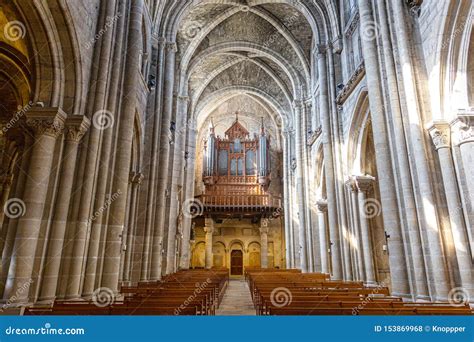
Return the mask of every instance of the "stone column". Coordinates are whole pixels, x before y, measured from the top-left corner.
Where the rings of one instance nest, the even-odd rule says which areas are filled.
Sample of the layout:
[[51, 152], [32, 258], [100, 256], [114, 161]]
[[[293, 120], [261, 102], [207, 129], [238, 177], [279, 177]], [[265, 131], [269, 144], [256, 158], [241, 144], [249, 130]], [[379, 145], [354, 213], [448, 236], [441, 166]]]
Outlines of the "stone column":
[[467, 221], [469, 222], [471, 238], [472, 239], [474, 235], [474, 114], [458, 114], [457, 118], [451, 122], [453, 137], [453, 142], [458, 148], [463, 171], [464, 171], [467, 190], [464, 195], [468, 214], [468, 218]]
[[359, 233], [360, 229], [359, 220], [358, 203], [358, 189], [353, 177], [347, 182], [347, 186], [350, 192], [351, 198], [350, 196], [352, 211], [352, 220], [353, 224], [352, 231], [355, 247], [354, 253], [357, 264], [358, 271], [360, 271], [356, 275], [356, 280], [365, 279], [365, 271], [364, 267], [363, 256], [362, 256], [365, 252], [361, 245], [361, 238]]
[[[146, 268], [145, 276], [148, 276], [148, 271], [150, 263], [149, 260], [152, 259], [151, 253], [153, 253], [152, 248], [155, 228], [154, 225], [157, 193], [156, 195], [158, 179], [160, 151], [161, 123], [162, 119], [160, 115], [153, 115], [153, 134], [151, 152], [151, 162], [149, 168], [148, 189], [147, 193], [146, 206], [145, 229], [143, 240], [142, 262], [146, 263], [143, 268]], [[162, 108], [165, 58], [165, 53], [166, 39], [160, 36], [157, 40], [157, 54], [156, 78], [157, 82], [156, 89], [154, 93], [154, 102], [153, 113], [160, 112]]]
[[168, 176], [170, 157], [170, 128], [173, 108], [175, 67], [175, 58], [177, 50], [177, 46], [175, 42], [167, 42], [165, 49], [166, 60], [165, 65], [164, 92], [161, 128], [160, 144], [159, 169], [155, 216], [155, 222], [151, 250], [151, 259], [149, 262], [148, 257], [144, 258], [142, 266], [142, 272], [148, 272], [148, 264], [151, 260], [150, 275], [150, 280], [156, 280], [161, 279], [163, 240], [165, 221], [166, 195], [168, 188]]
[[213, 264], [213, 238], [214, 226], [214, 222], [212, 218], [205, 218], [205, 225], [204, 230], [206, 234], [205, 237], [205, 265], [206, 269], [208, 269], [212, 268]]
[[[12, 256], [18, 225], [18, 219], [12, 218], [3, 222], [2, 229], [6, 234], [1, 256], [0, 291], [0, 298], [2, 298], [10, 266], [12, 260]], [[25, 190], [26, 180], [28, 176], [24, 171], [29, 169], [31, 152], [32, 152], [31, 146], [33, 146], [33, 137], [30, 136], [29, 132], [25, 132], [24, 137], [24, 142], [21, 148], [21, 162], [17, 167], [16, 174], [19, 176], [14, 180], [15, 184], [12, 196], [10, 197], [22, 199]]]
[[167, 246], [166, 269], [166, 275], [176, 271], [176, 243], [178, 228], [178, 223], [179, 207], [178, 203], [182, 201], [183, 196], [181, 192], [183, 188], [183, 166], [185, 155], [185, 148], [187, 125], [187, 118], [189, 98], [190, 97], [181, 95], [177, 97], [176, 128], [174, 142], [174, 154], [172, 167], [171, 186], [170, 211], [169, 226]]
[[435, 147], [438, 152], [449, 215], [449, 217], [459, 271], [462, 286], [469, 294], [474, 299], [472, 270], [473, 266], [471, 257], [469, 251], [469, 241], [465, 224], [460, 196], [455, 169], [451, 153], [451, 129], [448, 123], [440, 122], [435, 122], [429, 130]]
[[[13, 175], [9, 174], [3, 174], [0, 178], [0, 183], [2, 184], [0, 208], [2, 208], [2, 210], [0, 210], [0, 227], [3, 227], [4, 224], [5, 210], [3, 209], [10, 196], [10, 191], [13, 179]], [[3, 250], [3, 248], [6, 234], [7, 234], [6, 230], [2, 230], [0, 237], [0, 254]]]
[[4, 299], [10, 299], [14, 302], [23, 303], [28, 302], [28, 291], [21, 290], [25, 285], [31, 283], [33, 276], [33, 269], [35, 261], [35, 254], [38, 242], [45, 203], [47, 196], [50, 175], [52, 168], [55, 146], [57, 139], [63, 132], [66, 115], [63, 111], [57, 108], [33, 108], [25, 113], [27, 125], [34, 131], [34, 144], [32, 148], [30, 164], [28, 171], [23, 199], [25, 206], [25, 213], [19, 220], [12, 257], [4, 294]]
[[306, 183], [304, 197], [305, 195], [306, 221], [307, 263], [308, 272], [314, 272], [313, 239], [313, 223], [311, 217], [311, 201], [310, 186], [308, 186], [310, 183], [309, 169], [310, 165], [310, 154], [308, 150], [307, 138], [308, 138], [308, 119], [311, 115], [312, 111], [312, 98], [307, 98], [303, 103], [303, 110], [302, 135], [302, 139], [304, 158], [304, 183]]
[[261, 251], [261, 268], [268, 268], [268, 234], [269, 230], [268, 225], [269, 220], [265, 218], [262, 218], [261, 223], [260, 229]]
[[283, 142], [284, 149], [283, 158], [284, 186], [284, 196], [283, 200], [284, 210], [285, 234], [285, 243], [286, 249], [285, 253], [286, 259], [286, 268], [294, 268], [294, 260], [293, 237], [292, 239], [293, 231], [292, 225], [291, 206], [290, 204], [291, 200], [291, 191], [290, 187], [291, 183], [290, 177], [291, 177], [290, 169], [291, 151], [290, 133], [286, 129], [283, 133], [284, 137]]
[[[194, 204], [195, 178], [196, 154], [196, 136], [197, 132], [194, 127], [188, 127], [188, 138], [186, 150], [187, 150], [185, 172], [186, 176], [185, 193], [185, 198], [183, 210], [185, 212], [183, 222], [183, 241], [180, 258], [180, 269], [189, 269], [191, 253], [190, 252], [190, 244], [189, 242], [191, 233], [191, 229], [193, 224], [192, 220], [195, 215], [189, 210], [193, 202]], [[197, 208], [202, 209], [202, 203]], [[195, 214], [200, 214], [199, 212]]]
[[126, 239], [126, 246], [124, 262], [124, 281], [130, 281], [133, 253], [134, 240], [136, 227], [137, 217], [138, 195], [141, 183], [144, 177], [142, 173], [136, 172], [132, 172], [130, 175], [130, 186], [131, 196], [129, 212], [128, 225], [127, 223], [128, 229]]
[[320, 108], [322, 131], [322, 141], [323, 145], [327, 200], [329, 232], [330, 236], [331, 250], [332, 277], [336, 280], [342, 280], [343, 276], [342, 267], [341, 243], [340, 238], [336, 196], [334, 163], [330, 112], [329, 99], [328, 82], [327, 60], [326, 56], [327, 50], [327, 46], [318, 45], [318, 68], [320, 88]]
[[120, 124], [117, 133], [117, 146], [112, 187], [112, 193], [117, 194], [122, 192], [123, 194], [119, 196], [111, 203], [106, 238], [105, 251], [103, 260], [102, 279], [101, 286], [110, 288], [114, 293], [118, 288], [118, 284], [122, 243], [121, 236], [123, 232], [126, 208], [129, 175], [132, 151], [132, 145], [136, 108], [136, 98], [135, 94], [138, 87], [140, 60], [139, 52], [142, 39], [142, 20], [144, 5], [144, 0], [132, 0], [131, 3], [129, 29], [127, 52], [127, 65], [125, 69], [124, 82], [124, 94], [130, 94], [124, 98], [120, 120]]
[[89, 128], [90, 122], [88, 118], [84, 116], [71, 116], [66, 119], [66, 135], [61, 172], [53, 220], [50, 230], [45, 264], [42, 278], [41, 291], [39, 300], [44, 301], [55, 299], [58, 283], [60, 266], [61, 265], [63, 248], [72, 190], [75, 173], [78, 148], [80, 141]]
[[[110, 123], [112, 119], [112, 113], [103, 108], [107, 98], [107, 90], [111, 74], [111, 63], [113, 36], [114, 30], [111, 28], [105, 31], [94, 52], [94, 63], [96, 75], [96, 87], [91, 91], [88, 99], [90, 115], [93, 124], [85, 139], [85, 148], [80, 153], [81, 160], [80, 164], [84, 167], [84, 177], [79, 181], [81, 191], [78, 204], [76, 204], [77, 216], [73, 216], [76, 222], [71, 224], [73, 239], [71, 249], [71, 259], [64, 261], [70, 263], [64, 268], [68, 270], [67, 284], [61, 285], [61, 289], [65, 286], [66, 298], [73, 298], [80, 297], [82, 273], [87, 257], [86, 253], [88, 248], [87, 243], [91, 227], [89, 226], [92, 208], [91, 204], [95, 195], [95, 185], [98, 167], [98, 157], [102, 142], [103, 131]], [[103, 17], [114, 18], [116, 11], [116, 0], [107, 2]]]
[[327, 201], [324, 199], [322, 199], [317, 202], [318, 213], [317, 211], [318, 219], [319, 234], [320, 246], [321, 268], [321, 273], [330, 273], [328, 255], [328, 246], [327, 241], [328, 241], [326, 224], [327, 206]]
[[[446, 262], [444, 255], [441, 236], [441, 224], [436, 206], [437, 201], [431, 181], [432, 173], [430, 169], [432, 164], [427, 159], [432, 156], [426, 145], [427, 137], [424, 128], [424, 118], [430, 116], [429, 106], [424, 106], [425, 94], [421, 91], [420, 80], [415, 69], [417, 52], [413, 49], [412, 38], [408, 31], [405, 1], [401, 0], [396, 0], [389, 3], [392, 4], [395, 37], [399, 47], [398, 52], [401, 74], [400, 78], [406, 103], [406, 122], [409, 138], [411, 142], [414, 164], [414, 170], [417, 181], [415, 185], [420, 199], [418, 205], [419, 218], [423, 233], [426, 237], [426, 243], [425, 250], [429, 250], [428, 259], [428, 270], [433, 279], [433, 299], [440, 300], [446, 300], [449, 290], [448, 284], [449, 278]], [[373, 132], [377, 132], [375, 126]]]
[[[403, 236], [400, 223], [395, 185], [394, 170], [390, 153], [390, 144], [385, 120], [386, 116], [384, 108], [381, 77], [379, 70], [378, 51], [375, 39], [368, 34], [363, 34], [361, 40], [364, 59], [366, 67], [366, 73], [367, 83], [371, 85], [368, 89], [369, 95], [370, 112], [374, 134], [374, 141], [376, 152], [376, 161], [380, 187], [384, 227], [391, 237], [389, 240], [389, 261], [391, 274], [392, 290], [393, 294], [405, 297], [410, 297], [410, 289], [408, 277], [407, 262], [405, 255], [405, 249]], [[372, 32], [375, 20], [371, 10], [371, 0], [358, 0], [358, 5], [360, 17], [361, 32]]]
[[294, 112], [296, 124], [296, 158], [297, 162], [296, 179], [296, 186], [298, 195], [299, 233], [300, 263], [300, 267], [303, 272], [307, 272], [308, 270], [307, 232], [306, 203], [305, 188], [304, 166], [306, 161], [303, 144], [305, 144], [304, 136], [305, 135], [302, 129], [302, 122], [303, 118], [302, 105], [301, 101], [295, 101], [294, 106]]
[[373, 248], [371, 241], [369, 218], [366, 212], [367, 204], [367, 195], [373, 185], [375, 178], [368, 176], [354, 176], [355, 185], [358, 191], [357, 196], [361, 231], [362, 248], [364, 263], [365, 277], [365, 281], [370, 284], [376, 283], [374, 263]]
[[403, 123], [397, 75], [394, 58], [394, 52], [391, 40], [391, 33], [389, 27], [389, 22], [387, 12], [387, 3], [383, 1], [378, 1], [377, 7], [380, 23], [381, 40], [383, 44], [382, 48], [385, 65], [387, 92], [389, 98], [391, 123], [393, 127], [393, 133], [394, 149], [392, 146], [392, 152], [398, 161], [399, 181], [400, 190], [399, 195], [404, 206], [404, 211], [402, 216], [401, 214], [403, 232], [405, 233], [407, 246], [407, 264], [411, 271], [411, 278], [413, 295], [418, 299], [423, 300], [429, 300], [429, 294], [425, 264], [420, 233], [420, 229], [412, 179], [409, 156], [410, 152], [405, 133]]

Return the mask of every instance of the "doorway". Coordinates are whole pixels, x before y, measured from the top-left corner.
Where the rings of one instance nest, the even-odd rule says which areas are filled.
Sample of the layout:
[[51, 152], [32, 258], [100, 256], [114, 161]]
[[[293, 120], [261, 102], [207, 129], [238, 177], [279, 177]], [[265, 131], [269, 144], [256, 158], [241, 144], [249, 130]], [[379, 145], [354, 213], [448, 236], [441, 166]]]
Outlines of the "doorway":
[[243, 275], [243, 252], [240, 250], [232, 250], [231, 253], [231, 275]]

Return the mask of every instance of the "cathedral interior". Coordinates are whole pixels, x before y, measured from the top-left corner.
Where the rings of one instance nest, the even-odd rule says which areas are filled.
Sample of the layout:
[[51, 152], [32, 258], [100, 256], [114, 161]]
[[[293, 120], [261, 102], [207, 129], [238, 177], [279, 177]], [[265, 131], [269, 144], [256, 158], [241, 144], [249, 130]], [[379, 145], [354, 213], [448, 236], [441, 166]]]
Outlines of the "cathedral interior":
[[[474, 300], [473, 260], [474, 238], [474, 5], [472, 0], [91, 0], [0, 0], [0, 299], [1, 311], [14, 314], [47, 305], [59, 311], [62, 305], [106, 298], [120, 301], [129, 294], [177, 279], [216, 279], [219, 304], [223, 294], [247, 283], [254, 292], [266, 298], [257, 274], [269, 274], [268, 279], [316, 279], [322, 288], [361, 288], [360, 293], [379, 291], [409, 303], [460, 303], [469, 309]], [[295, 288], [291, 294], [295, 303], [301, 294]], [[178, 306], [173, 314], [189, 313]]]

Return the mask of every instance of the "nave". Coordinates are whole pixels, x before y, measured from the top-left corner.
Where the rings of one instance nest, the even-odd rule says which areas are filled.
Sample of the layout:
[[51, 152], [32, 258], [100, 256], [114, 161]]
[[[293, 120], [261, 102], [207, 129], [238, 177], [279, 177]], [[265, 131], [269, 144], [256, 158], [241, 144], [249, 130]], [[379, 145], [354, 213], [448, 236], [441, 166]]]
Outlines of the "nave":
[[100, 293], [89, 301], [56, 301], [50, 306], [37, 305], [25, 309], [24, 315], [219, 315], [223, 316], [248, 315], [415, 315], [474, 315], [474, 311], [466, 302], [455, 305], [451, 302], [408, 302], [399, 297], [391, 295], [387, 286], [369, 286], [361, 282], [331, 280], [329, 274], [315, 273], [301, 273], [301, 270], [293, 269], [284, 270], [255, 268], [246, 270], [244, 278], [229, 278], [229, 270], [220, 268], [215, 268], [208, 270], [193, 270], [181, 271], [165, 277], [161, 282], [141, 282], [133, 286], [123, 286], [119, 297], [115, 298], [113, 294], [106, 292]]

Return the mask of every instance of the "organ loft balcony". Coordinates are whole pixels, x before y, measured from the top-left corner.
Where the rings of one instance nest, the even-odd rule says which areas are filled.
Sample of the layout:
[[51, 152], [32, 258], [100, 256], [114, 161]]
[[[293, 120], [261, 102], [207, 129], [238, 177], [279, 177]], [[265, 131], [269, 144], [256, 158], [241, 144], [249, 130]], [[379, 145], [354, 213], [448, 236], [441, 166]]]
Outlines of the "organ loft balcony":
[[225, 133], [224, 137], [216, 136], [212, 121], [209, 128], [209, 134], [203, 152], [203, 181], [205, 189], [203, 194], [196, 196], [195, 200], [201, 208], [203, 216], [211, 216], [217, 218], [230, 218], [234, 217], [258, 219], [264, 217], [277, 217], [281, 215], [282, 209], [281, 197], [272, 195], [269, 190], [271, 179], [270, 139], [267, 135], [262, 122], [260, 133], [250, 137], [248, 130], [239, 122], [237, 112], [235, 121]]

